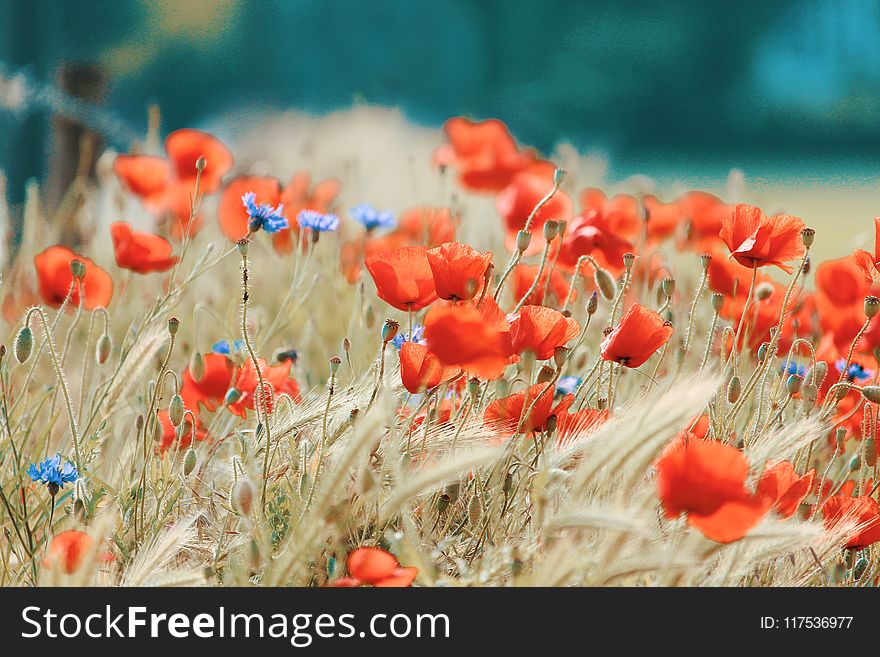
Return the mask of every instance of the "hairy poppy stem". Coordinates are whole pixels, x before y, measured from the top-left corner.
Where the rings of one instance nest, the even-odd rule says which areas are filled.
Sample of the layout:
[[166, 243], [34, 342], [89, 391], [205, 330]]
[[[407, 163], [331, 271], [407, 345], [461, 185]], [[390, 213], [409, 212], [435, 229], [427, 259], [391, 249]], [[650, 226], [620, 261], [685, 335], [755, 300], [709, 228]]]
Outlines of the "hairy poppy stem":
[[530, 287], [514, 308], [513, 313], [514, 314], [518, 313], [521, 308], [529, 297], [535, 292], [546, 264], [552, 240], [547, 240], [545, 244], [537, 273]]

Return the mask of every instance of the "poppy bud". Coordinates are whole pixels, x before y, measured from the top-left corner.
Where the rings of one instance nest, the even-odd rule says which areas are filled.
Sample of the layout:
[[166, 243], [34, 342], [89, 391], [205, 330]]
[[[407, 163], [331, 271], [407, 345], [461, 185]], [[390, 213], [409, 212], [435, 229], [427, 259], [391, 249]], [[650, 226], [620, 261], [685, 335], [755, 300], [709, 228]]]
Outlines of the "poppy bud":
[[338, 371], [342, 361], [338, 356], [333, 356], [335, 357], [330, 358], [330, 371], [332, 375], [335, 375]]
[[546, 383], [553, 379], [555, 374], [555, 370], [551, 367], [545, 365], [541, 367], [541, 368], [538, 374], [536, 382], [537, 384]]
[[16, 359], [20, 364], [28, 360], [32, 351], [33, 345], [33, 333], [29, 326], [27, 325], [21, 328], [16, 338], [14, 346], [14, 351]]
[[201, 172], [206, 168], [207, 162], [205, 156], [201, 154], [197, 160], [195, 165], [197, 170]]
[[850, 471], [857, 471], [861, 466], [861, 460], [860, 455], [856, 454], [850, 459], [849, 463], [849, 467]]
[[826, 362], [822, 361], [818, 361], [815, 366], [816, 367], [811, 368], [807, 375], [807, 378], [816, 385], [820, 385], [826, 376], [828, 367]]
[[861, 391], [865, 399], [873, 403], [880, 403], [880, 386], [876, 385], [870, 385], [862, 388]]
[[561, 168], [557, 168], [554, 173], [554, 185], [558, 186], [562, 184], [566, 178], [567, 172], [566, 170]]
[[554, 220], [546, 221], [543, 227], [543, 232], [545, 240], [549, 242], [554, 239], [557, 235], [559, 230], [558, 226], [558, 222]]
[[598, 295], [596, 291], [593, 291], [589, 300], [587, 304], [586, 309], [588, 315], [592, 316], [597, 311], [598, 303]]
[[842, 449], [846, 436], [846, 429], [843, 427], [838, 427], [835, 433], [835, 441], [838, 447]]
[[530, 244], [531, 238], [531, 232], [524, 230], [519, 230], [517, 234], [516, 241], [516, 245], [517, 251], [521, 254], [526, 251]]
[[762, 301], [767, 299], [773, 294], [774, 290], [773, 285], [768, 282], [762, 282], [756, 287], [755, 291], [755, 295], [757, 299]]
[[674, 293], [675, 289], [676, 281], [672, 278], [666, 278], [661, 282], [661, 286], [663, 293], [666, 297], [672, 297]]
[[175, 427], [179, 427], [183, 419], [185, 409], [184, 408], [184, 403], [181, 396], [179, 394], [175, 394], [171, 399], [169, 405], [169, 418], [171, 422]]
[[802, 241], [804, 246], [808, 248], [813, 244], [815, 235], [815, 230], [811, 228], [803, 228], [801, 231], [801, 235]]
[[546, 429], [549, 434], [555, 433], [557, 425], [558, 419], [557, 421], [557, 417], [555, 414], [548, 416], [546, 423]]
[[628, 271], [632, 268], [636, 256], [632, 253], [628, 252], [623, 255], [623, 263], [626, 270]]
[[604, 297], [609, 300], [614, 299], [616, 288], [614, 280], [610, 273], [606, 270], [602, 268], [597, 268], [594, 274], [594, 279], [597, 287]]
[[711, 299], [713, 310], [717, 313], [719, 313], [723, 307], [725, 298], [723, 294], [719, 293], [713, 293]]
[[397, 335], [399, 327], [399, 323], [391, 319], [386, 319], [381, 332], [381, 336], [383, 343], [387, 343], [393, 339]]
[[786, 388], [788, 392], [792, 396], [799, 393], [802, 388], [803, 380], [799, 375], [791, 374], [786, 381]]
[[71, 273], [76, 280], [82, 281], [85, 275], [86, 271], [86, 265], [80, 260], [75, 258], [70, 261], [70, 269]]
[[569, 350], [567, 347], [561, 346], [555, 348], [554, 353], [554, 362], [557, 367], [561, 367], [566, 362]]
[[368, 304], [365, 311], [365, 325], [368, 329], [372, 329], [375, 324], [375, 313], [373, 309], [372, 305]]
[[475, 526], [479, 524], [480, 519], [482, 512], [480, 501], [478, 495], [474, 495], [469, 502], [468, 507], [468, 520], [471, 525]]
[[175, 317], [173, 317], [168, 320], [167, 326], [169, 334], [172, 336], [176, 335], [179, 327], [180, 321]]
[[196, 465], [197, 461], [197, 456], [195, 451], [191, 445], [186, 452], [184, 456], [183, 463], [183, 473], [185, 477], [189, 475], [194, 469]]
[[348, 337], [344, 337], [342, 342], [342, 346], [343, 350], [347, 353], [350, 351], [351, 346], [351, 342], [349, 338]]
[[96, 349], [95, 354], [96, 360], [99, 365], [106, 362], [110, 354], [112, 345], [110, 336], [104, 332], [99, 338], [96, 344]]
[[249, 239], [245, 238], [242, 238], [236, 241], [236, 246], [240, 256], [245, 257], [248, 255], [249, 247]]
[[480, 381], [475, 377], [473, 377], [468, 380], [468, 391], [471, 397], [475, 400], [478, 398], [480, 391]]
[[162, 443], [164, 430], [161, 422], [157, 417], [153, 423], [152, 428], [153, 432], [152, 441], [158, 444]]
[[739, 376], [733, 376], [729, 382], [727, 392], [727, 398], [729, 403], [736, 403], [740, 396], [742, 389], [741, 380]]
[[874, 467], [877, 461], [877, 447], [875, 439], [869, 436], [865, 440], [864, 452], [863, 456], [866, 464], [870, 467]]
[[139, 414], [136, 418], [136, 430], [139, 432], [143, 429], [144, 425], [144, 419], [143, 415]]
[[809, 412], [817, 401], [818, 393], [816, 386], [807, 384], [802, 387], [802, 391], [803, 409], [805, 413]]
[[880, 299], [875, 296], [866, 296], [864, 303], [864, 310], [866, 317], [870, 319], [877, 315], [878, 311], [880, 311]]
[[708, 253], [705, 253], [700, 256], [701, 260], [701, 265], [704, 271], [708, 270], [712, 260], [712, 255]]
[[444, 513], [447, 509], [450, 503], [450, 499], [448, 495], [444, 493], [439, 496], [437, 502], [437, 510], [440, 514]]
[[231, 499], [233, 508], [242, 516], [248, 516], [252, 508], [253, 502], [255, 495], [255, 490], [253, 484], [247, 479], [240, 479], [234, 485], [231, 492]]
[[456, 482], [448, 485], [445, 491], [450, 500], [453, 504], [458, 499], [460, 492], [460, 483]]
[[205, 374], [205, 366], [202, 354], [197, 350], [192, 353], [190, 361], [189, 370], [192, 377], [195, 382], [198, 382], [202, 380]]
[[759, 362], [763, 362], [767, 355], [769, 347], [767, 343], [762, 343], [758, 350], [757, 355]]
[[867, 559], [862, 556], [854, 565], [852, 574], [855, 580], [860, 580], [864, 574], [868, 567], [869, 563]]
[[231, 386], [226, 393], [224, 399], [224, 405], [227, 406], [232, 405], [238, 402], [242, 398], [242, 393], [235, 388]]

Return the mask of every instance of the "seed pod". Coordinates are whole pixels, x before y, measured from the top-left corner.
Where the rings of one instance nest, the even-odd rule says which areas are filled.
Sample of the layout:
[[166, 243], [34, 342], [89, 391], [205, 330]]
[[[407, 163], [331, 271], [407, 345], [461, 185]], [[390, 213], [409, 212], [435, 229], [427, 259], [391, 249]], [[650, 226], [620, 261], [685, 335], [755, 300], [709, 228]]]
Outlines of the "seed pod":
[[739, 376], [733, 376], [730, 380], [727, 391], [727, 399], [729, 403], [733, 404], [737, 402], [740, 396], [742, 389], [741, 380]]
[[842, 448], [846, 437], [846, 429], [843, 427], [838, 427], [835, 433], [835, 441], [838, 447], [838, 448]]
[[772, 283], [766, 282], [761, 282], [755, 289], [755, 297], [759, 300], [767, 300], [773, 294], [774, 290]]
[[204, 359], [200, 351], [197, 350], [192, 353], [189, 368], [191, 376], [195, 382], [200, 382], [203, 378], [205, 374], [205, 368]]
[[247, 257], [249, 249], [249, 239], [245, 238], [241, 238], [236, 242], [236, 246], [240, 256], [243, 257]]
[[676, 285], [675, 279], [671, 278], [664, 278], [661, 283], [661, 287], [663, 291], [663, 294], [667, 297], [672, 297], [674, 293]]
[[31, 354], [33, 346], [33, 333], [29, 326], [24, 326], [19, 332], [15, 340], [14, 349], [16, 360], [21, 364], [28, 360]]
[[555, 370], [551, 367], [543, 365], [540, 370], [537, 377], [536, 384], [546, 383], [553, 379], [555, 374]]
[[382, 327], [381, 336], [383, 343], [387, 343], [393, 339], [397, 335], [399, 328], [399, 323], [391, 319], [386, 319]]
[[704, 271], [708, 270], [712, 260], [712, 255], [708, 253], [704, 253], [700, 256], [701, 260], [701, 265]]
[[96, 362], [100, 365], [105, 363], [109, 357], [112, 345], [110, 336], [104, 332], [99, 338], [96, 344], [96, 348], [95, 352]]
[[468, 391], [471, 397], [476, 401], [480, 393], [480, 381], [475, 377], [473, 377], [468, 380]]
[[589, 300], [587, 304], [586, 309], [588, 315], [592, 316], [597, 311], [598, 303], [598, 295], [596, 291], [593, 291]]
[[335, 356], [329, 359], [331, 375], [335, 375], [338, 371], [342, 361], [339, 357]]
[[813, 243], [815, 235], [815, 229], [805, 227], [801, 230], [801, 234], [802, 242], [804, 246], [809, 248]]
[[545, 240], [549, 242], [554, 239], [557, 235], [559, 231], [559, 225], [556, 220], [546, 221], [543, 227], [543, 233]]
[[[861, 392], [865, 399], [872, 403], [880, 403], [880, 385], [869, 385], [861, 388]], [[844, 390], [848, 390], [845, 387]]]
[[80, 260], [75, 258], [71, 260], [69, 265], [71, 273], [76, 280], [82, 281], [86, 273], [86, 265]]
[[185, 408], [182, 398], [179, 394], [175, 394], [171, 399], [169, 405], [169, 418], [171, 422], [175, 427], [179, 427], [183, 420]]
[[185, 477], [190, 475], [194, 469], [196, 465], [197, 461], [197, 456], [195, 451], [191, 445], [186, 452], [184, 456], [183, 463], [183, 473]]
[[613, 278], [609, 272], [602, 268], [595, 269], [594, 278], [595, 284], [599, 290], [606, 299], [611, 300], [614, 298], [616, 290], [616, 286]]
[[173, 317], [168, 320], [167, 326], [169, 334], [172, 336], [176, 335], [179, 327], [180, 321], [175, 317]]
[[871, 318], [875, 317], [880, 309], [880, 299], [875, 296], [867, 296], [864, 301], [864, 312], [867, 318]]
[[253, 484], [247, 479], [240, 479], [234, 485], [231, 492], [231, 499], [233, 508], [242, 516], [248, 516], [252, 508], [253, 502], [255, 495], [255, 490]]
[[516, 245], [517, 251], [521, 254], [527, 250], [530, 244], [531, 240], [531, 232], [524, 230], [519, 230], [517, 234], [516, 241]]
[[567, 347], [561, 346], [555, 348], [553, 357], [554, 363], [557, 367], [562, 367], [566, 361], [569, 350]]
[[567, 175], [567, 171], [561, 168], [557, 168], [554, 173], [554, 185], [559, 186], [563, 183]]
[[482, 512], [480, 500], [478, 495], [474, 495], [469, 502], [468, 507], [468, 520], [470, 524], [474, 526], [478, 525]]
[[802, 390], [803, 379], [799, 376], [795, 374], [791, 374], [786, 381], [786, 388], [788, 392], [791, 396], [798, 394]]
[[632, 252], [628, 252], [623, 255], [623, 263], [626, 270], [629, 271], [632, 267], [634, 263], [636, 256]]
[[711, 299], [713, 310], [717, 313], [719, 313], [723, 307], [725, 298], [723, 294], [719, 293], [713, 293]]

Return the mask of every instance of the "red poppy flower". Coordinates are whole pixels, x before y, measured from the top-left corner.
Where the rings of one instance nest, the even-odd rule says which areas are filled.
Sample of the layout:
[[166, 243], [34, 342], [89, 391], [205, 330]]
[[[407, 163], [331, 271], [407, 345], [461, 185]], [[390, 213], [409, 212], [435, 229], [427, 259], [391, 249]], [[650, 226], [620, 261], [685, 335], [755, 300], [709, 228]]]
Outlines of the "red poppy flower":
[[402, 344], [399, 354], [401, 379], [404, 386], [410, 393], [415, 394], [434, 389], [439, 385], [453, 380], [461, 374], [461, 368], [456, 366], [448, 367], [443, 367], [434, 354], [429, 352], [426, 346], [413, 342], [407, 341]]
[[599, 347], [603, 360], [616, 362], [631, 368], [639, 367], [655, 352], [672, 337], [673, 327], [661, 319], [659, 314], [638, 304], [633, 304], [625, 314], [618, 325], [605, 338]]
[[238, 176], [227, 184], [221, 196], [218, 211], [219, 226], [223, 233], [230, 241], [234, 242], [244, 237], [249, 231], [247, 211], [242, 202], [242, 196], [249, 191], [256, 194], [256, 204], [268, 204], [275, 208], [280, 202], [281, 186], [279, 181], [274, 177], [251, 176]]
[[789, 518], [794, 515], [803, 501], [812, 489], [815, 476], [815, 468], [799, 477], [790, 461], [780, 461], [767, 466], [760, 477], [757, 488], [758, 492], [772, 500], [775, 513], [782, 518]]
[[391, 251], [371, 255], [366, 259], [365, 264], [377, 287], [377, 295], [392, 306], [403, 311], [417, 311], [427, 306], [437, 299], [434, 279], [425, 248], [418, 246], [409, 246]]
[[60, 307], [69, 292], [74, 279], [70, 269], [71, 260], [77, 259], [85, 265], [86, 271], [82, 284], [77, 283], [72, 295], [69, 307], [76, 308], [80, 301], [80, 295], [83, 288], [85, 295], [83, 301], [85, 309], [91, 310], [99, 306], [108, 306], [112, 297], [113, 289], [113, 282], [109, 274], [90, 259], [79, 254], [64, 246], [54, 245], [47, 248], [33, 258], [37, 275], [39, 292], [45, 303], [54, 308]]
[[128, 223], [119, 221], [111, 224], [110, 229], [113, 242], [116, 262], [119, 267], [143, 274], [153, 272], [163, 272], [174, 266], [178, 258], [171, 255], [173, 250], [172, 245], [164, 237], [143, 231], [134, 231]]
[[226, 393], [232, 384], [233, 364], [227, 357], [221, 354], [211, 353], [203, 355], [204, 373], [199, 381], [195, 380], [189, 367], [182, 374], [181, 395], [186, 408], [198, 415], [201, 405], [210, 411], [214, 411], [221, 405]]
[[678, 202], [686, 229], [684, 233], [684, 245], [689, 245], [700, 251], [707, 251], [719, 241], [719, 235], [725, 220], [729, 218], [733, 208], [721, 201], [718, 197], [703, 191], [692, 191], [680, 196]]
[[[552, 189], [554, 185], [552, 171], [550, 176], [543, 172], [537, 172], [529, 170], [516, 174], [510, 185], [503, 189], [496, 198], [496, 208], [505, 223], [511, 245], [515, 240], [517, 232], [525, 227], [526, 221], [536, 206]], [[530, 231], [533, 235], [527, 254], [538, 253], [545, 245], [542, 233], [544, 223], [549, 220], [569, 222], [574, 214], [571, 199], [563, 191], [557, 191], [555, 195], [542, 207], [530, 224]]]
[[525, 434], [545, 430], [548, 418], [552, 415], [564, 414], [574, 401], [573, 395], [567, 395], [553, 407], [554, 386], [547, 383], [539, 383], [519, 392], [493, 402], [487, 407], [484, 416], [484, 422], [503, 433], [516, 433], [521, 426], [520, 432]]
[[276, 252], [283, 254], [293, 252], [293, 237], [300, 234], [297, 218], [301, 210], [312, 210], [325, 214], [332, 211], [334, 202], [340, 191], [341, 185], [337, 179], [326, 179], [311, 187], [311, 175], [306, 171], [298, 171], [294, 175], [288, 185], [282, 190], [279, 201], [283, 206], [283, 214], [288, 220], [289, 228], [280, 230], [272, 235], [273, 245]]
[[880, 540], [880, 512], [877, 501], [868, 496], [864, 496], [852, 498], [847, 495], [835, 495], [827, 500], [822, 508], [824, 525], [828, 529], [832, 529], [842, 522], [851, 523], [854, 527], [852, 532], [848, 536], [845, 547], [857, 550], [862, 549]]
[[674, 235], [682, 216], [682, 205], [676, 200], [666, 204], [653, 195], [645, 195], [642, 200], [646, 210], [647, 238], [650, 243], [659, 243]]
[[[157, 413], [157, 420], [160, 424], [161, 432], [159, 443], [156, 447], [156, 451], [160, 453], [164, 453], [174, 446], [178, 431], [171, 421], [169, 411], [167, 410], [162, 410]], [[196, 427], [194, 432], [189, 416], [185, 416], [182, 428], [180, 432], [180, 443], [177, 449], [184, 450], [190, 445], [194, 436], [197, 441], [202, 441], [208, 436], [207, 431], [197, 419]]]
[[697, 529], [706, 537], [719, 543], [728, 543], [740, 539], [768, 513], [773, 500], [761, 494], [752, 494], [746, 489], [745, 482], [749, 468], [748, 461], [741, 451], [726, 443], [702, 440], [693, 435], [687, 436], [682, 435], [673, 440], [655, 464], [658, 474], [658, 494], [667, 518], [674, 518], [687, 513], [687, 523]]
[[488, 319], [483, 310], [488, 299], [484, 299], [480, 310], [468, 305], [463, 305], [434, 308], [426, 315], [424, 335], [429, 352], [435, 355], [440, 363], [447, 367], [457, 366], [479, 378], [492, 379], [499, 377], [504, 371], [511, 355], [510, 335], [502, 330], [497, 320]]
[[875, 231], [875, 242], [873, 255], [865, 250], [859, 249], [854, 252], [853, 259], [865, 278], [866, 283], [870, 285], [875, 277], [880, 276], [880, 217], [874, 217]]
[[[241, 417], [246, 417], [246, 409], [254, 410], [259, 380], [256, 369], [251, 359], [247, 357], [235, 374], [232, 386], [242, 395], [236, 402], [227, 406], [231, 412]], [[300, 401], [300, 390], [296, 380], [289, 376], [292, 363], [289, 359], [275, 366], [269, 366], [266, 360], [262, 358], [257, 358], [264, 383], [271, 388], [273, 398], [281, 394], [287, 394], [295, 401]], [[271, 404], [267, 404], [271, 414], [272, 410]]]
[[429, 265], [432, 272], [437, 295], [444, 300], [469, 300], [479, 293], [483, 286], [486, 272], [492, 259], [492, 252], [481, 253], [468, 245], [457, 242], [448, 242], [426, 252]]
[[597, 258], [600, 263], [607, 264], [608, 268], [615, 272], [623, 270], [623, 257], [625, 253], [635, 251], [633, 243], [620, 236], [611, 226], [607, 219], [599, 211], [592, 209], [574, 219], [564, 235], [560, 261], [565, 266], [573, 268], [581, 256], [589, 255]]
[[414, 567], [402, 567], [394, 556], [383, 550], [371, 547], [360, 547], [351, 552], [347, 559], [347, 568], [351, 577], [338, 579], [332, 584], [336, 587], [347, 587], [365, 585], [370, 585], [378, 587], [407, 587], [411, 585], [418, 573], [418, 569]]
[[789, 274], [794, 270], [786, 262], [800, 258], [804, 252], [804, 246], [800, 235], [805, 226], [803, 221], [799, 218], [787, 215], [766, 216], [759, 208], [739, 203], [727, 219], [723, 220], [720, 237], [727, 245], [733, 257], [745, 267], [778, 266]]
[[585, 408], [574, 413], [562, 412], [557, 415], [556, 437], [561, 446], [589, 435], [608, 420], [609, 414], [607, 410], [602, 410]]
[[510, 334], [514, 353], [521, 354], [527, 351], [534, 353], [537, 360], [545, 360], [553, 357], [555, 349], [563, 346], [570, 340], [579, 335], [580, 331], [580, 325], [575, 319], [565, 317], [561, 312], [554, 309], [542, 306], [528, 305], [522, 307], [517, 315], [510, 323]]
[[67, 574], [72, 574], [79, 570], [85, 558], [90, 552], [94, 542], [91, 536], [82, 531], [74, 530], [67, 530], [53, 536], [49, 546], [46, 558], [46, 564], [50, 566], [55, 563], [59, 564], [62, 570]]
[[635, 241], [642, 232], [644, 224], [639, 203], [636, 198], [628, 194], [620, 194], [609, 198], [600, 189], [588, 188], [581, 193], [580, 200], [582, 211], [582, 216], [593, 215], [601, 217], [603, 224], [607, 230], [629, 241]]
[[[200, 178], [200, 194], [207, 195], [219, 190], [222, 177], [233, 167], [233, 156], [223, 143], [207, 133], [191, 129], [183, 129], [170, 133], [164, 142], [167, 158], [139, 155], [118, 155], [114, 161], [114, 172], [128, 190], [139, 197], [147, 210], [157, 214], [168, 214], [172, 218], [171, 233], [180, 238], [190, 221], [191, 198], [195, 191], [195, 183], [197, 174], [196, 161], [204, 155], [206, 163]], [[200, 220], [194, 219], [191, 232], [196, 233]]]
[[496, 119], [474, 122], [462, 117], [454, 117], [445, 123], [443, 129], [450, 143], [439, 148], [435, 154], [435, 164], [458, 167], [459, 181], [462, 186], [473, 191], [499, 191], [508, 185], [515, 174], [524, 169], [535, 161], [535, 157], [530, 151], [520, 150], [504, 123]]
[[834, 334], [836, 344], [840, 350], [847, 350], [864, 323], [864, 297], [870, 293], [870, 287], [858, 265], [853, 258], [841, 258], [823, 262], [816, 270], [815, 278], [816, 284], [816, 307], [823, 332]]
[[435, 247], [447, 242], [454, 241], [457, 218], [446, 208], [427, 206], [418, 206], [404, 211], [399, 218], [398, 228], [395, 232], [413, 244], [424, 245], [429, 248]]
[[[559, 306], [564, 303], [569, 293], [570, 283], [556, 267], [551, 272], [547, 266], [541, 272], [541, 277], [533, 291], [529, 294], [538, 272], [539, 266], [520, 263], [515, 268], [513, 274], [513, 287], [516, 299], [519, 300], [528, 295], [524, 303], [530, 305], [541, 305], [553, 297]], [[571, 300], [577, 299], [577, 290], [572, 290]], [[546, 289], [549, 281], [549, 290]]]

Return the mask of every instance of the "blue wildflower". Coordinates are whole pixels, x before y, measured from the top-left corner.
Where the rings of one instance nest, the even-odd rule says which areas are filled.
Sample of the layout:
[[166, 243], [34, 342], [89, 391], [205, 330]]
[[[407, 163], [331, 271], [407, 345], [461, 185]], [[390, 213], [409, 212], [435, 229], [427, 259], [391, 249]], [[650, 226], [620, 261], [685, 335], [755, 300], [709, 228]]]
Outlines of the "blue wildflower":
[[[858, 363], [851, 363], [847, 370], [846, 379], [850, 382], [857, 381], [862, 382], [871, 379], [874, 375], [873, 371], [864, 369], [862, 365]], [[841, 373], [846, 363], [846, 359], [841, 358], [835, 362], [837, 371]]]
[[391, 342], [398, 350], [402, 347], [403, 343], [409, 341], [424, 345], [424, 327], [417, 324], [412, 328], [412, 336], [408, 336], [402, 331], [397, 333]]
[[356, 206], [349, 211], [350, 216], [363, 225], [367, 231], [372, 231], [378, 228], [387, 229], [394, 228], [396, 221], [391, 211], [387, 210], [380, 212], [368, 204], [364, 203]]
[[61, 454], [56, 454], [53, 458], [47, 458], [41, 462], [31, 464], [28, 470], [28, 474], [31, 478], [33, 482], [42, 483], [47, 485], [51, 494], [54, 495], [58, 488], [63, 488], [65, 483], [74, 483], [79, 477], [77, 470], [74, 464], [68, 461], [62, 466], [61, 458]]
[[245, 341], [240, 339], [238, 340], [234, 340], [231, 344], [229, 340], [220, 340], [212, 345], [211, 350], [214, 353], [229, 356], [233, 350], [238, 351], [242, 350], [245, 346]]
[[568, 376], [564, 376], [559, 378], [556, 385], [556, 394], [561, 395], [574, 394], [580, 385], [582, 380], [580, 377], [570, 375]]
[[312, 210], [301, 210], [297, 218], [298, 223], [301, 227], [310, 229], [316, 233], [331, 231], [337, 230], [339, 223], [339, 218], [334, 214], [325, 214]]
[[805, 365], [799, 365], [793, 361], [789, 361], [787, 369], [783, 367], [783, 373], [790, 375], [796, 375], [801, 377], [805, 377], [807, 369]]
[[269, 204], [256, 204], [256, 196], [254, 192], [247, 192], [241, 198], [248, 215], [248, 227], [251, 232], [255, 232], [261, 228], [268, 233], [275, 233], [289, 227], [288, 220], [282, 215], [283, 205], [278, 205], [276, 209]]

